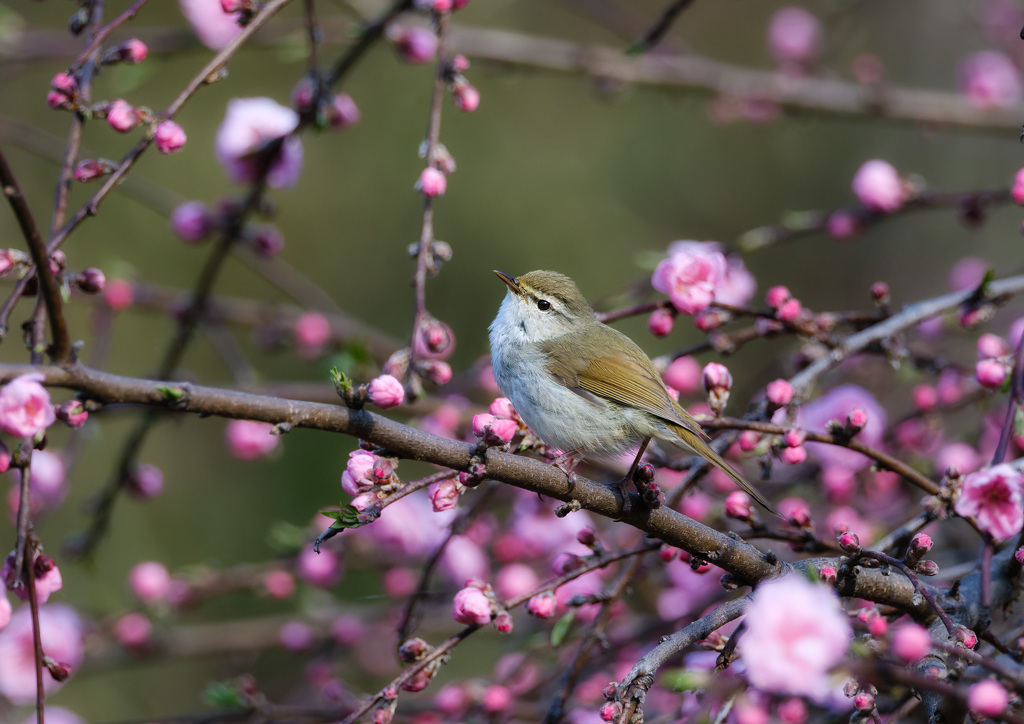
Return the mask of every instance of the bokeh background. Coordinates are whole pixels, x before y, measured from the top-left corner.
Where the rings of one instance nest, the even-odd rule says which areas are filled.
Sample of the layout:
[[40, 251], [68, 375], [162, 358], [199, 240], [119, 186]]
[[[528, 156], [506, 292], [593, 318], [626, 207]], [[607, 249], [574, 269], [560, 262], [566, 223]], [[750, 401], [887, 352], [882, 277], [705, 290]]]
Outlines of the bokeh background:
[[[475, 114], [460, 113], [446, 101], [440, 137], [459, 164], [435, 210], [436, 236], [451, 243], [455, 256], [428, 286], [428, 307], [454, 329], [456, 384], [487, 351], [487, 327], [504, 292], [490, 270], [558, 269], [575, 277], [587, 296], [611, 307], [622, 292], [644, 281], [669, 243], [677, 239], [717, 240], [731, 250], [742, 233], [799, 211], [852, 205], [851, 177], [864, 160], [881, 157], [928, 189], [956, 191], [1008, 187], [1024, 158], [1013, 123], [966, 129], [783, 109], [770, 122], [716, 120], [709, 93], [617, 83], [471, 58], [470, 79], [483, 98]], [[376, 45], [341, 85], [363, 112], [359, 124], [341, 133], [304, 134], [306, 169], [297, 188], [270, 192], [276, 223], [287, 238], [282, 259], [328, 293], [339, 308], [404, 341], [413, 314], [412, 263], [405, 248], [418, 237], [423, 203], [412, 187], [423, 165], [417, 153], [426, 125], [434, 66], [410, 66], [384, 41]], [[355, 440], [303, 430], [289, 435], [269, 462], [246, 463], [231, 459], [223, 442], [224, 420], [186, 418], [165, 420], [146, 442], [141, 459], [164, 470], [166, 493], [153, 503], [120, 500], [109, 534], [90, 562], [60, 562], [66, 587], [57, 597], [100, 619], [135, 605], [124, 576], [140, 560], [161, 560], [174, 572], [264, 560], [279, 552], [280, 524], [305, 529], [320, 508], [338, 503], [338, 478]], [[96, 217], [83, 223], [64, 247], [72, 269], [98, 265], [108, 275], [187, 290], [199, 274], [206, 248], [183, 245], [170, 231], [166, 214], [182, 201], [238, 194], [213, 156], [214, 136], [231, 97], [268, 96], [286, 104], [306, 65], [300, 4], [294, 3], [230, 63], [228, 78], [200, 90], [177, 117], [190, 139], [182, 152], [166, 157], [149, 151]], [[763, 290], [784, 283], [812, 310], [869, 308], [871, 282], [888, 281], [895, 306], [948, 291], [949, 268], [963, 256], [983, 257], [999, 276], [1021, 272], [1020, 211], [1004, 203], [978, 225], [965, 225], [951, 208], [907, 213], [843, 243], [815, 233], [742, 257]], [[849, 80], [851, 60], [866, 52], [882, 60], [886, 82], [903, 87], [958, 93], [957, 65], [973, 51], [997, 48], [1021, 59], [1024, 3], [1007, 1], [904, 0], [898, 4], [825, 0], [803, 6], [821, 18], [826, 34], [817, 74]], [[69, 116], [46, 106], [48, 83], [84, 46], [64, 32], [70, 5], [53, 0], [0, 5], [0, 142], [42, 227], [49, 216]], [[134, 664], [113, 655], [86, 666], [52, 701], [97, 722], [143, 719], [201, 708], [198, 694], [208, 682], [252, 669], [271, 694], [282, 696], [302, 679], [300, 659], [273, 650], [199, 659], [157, 658]], [[473, 0], [454, 23], [623, 49], [662, 13], [664, 2], [532, 2]], [[209, 57], [173, 2], [152, 2], [115, 37], [162, 38], [143, 65], [105, 69], [92, 96], [163, 108]], [[697, 2], [684, 12], [657, 52], [694, 53], [755, 70], [775, 68], [764, 39], [768, 21], [782, 2]], [[88, 521], [82, 505], [106, 482], [135, 411], [118, 409], [93, 420], [71, 476], [70, 500], [37, 525], [49, 552]], [[153, 373], [174, 326], [169, 316], [136, 308], [117, 315], [107, 370], [136, 377]], [[289, 349], [263, 350], [245, 328], [233, 333], [258, 373], [257, 383], [315, 382], [329, 392], [328, 370], [339, 358], [300, 359]], [[304, 592], [297, 601], [275, 602], [245, 594], [222, 597], [186, 615], [187, 624], [283, 614], [322, 602], [317, 592]], [[731, 362], [739, 399], [786, 371], [793, 342], [747, 347]], [[384, 5], [325, 2], [317, 5], [326, 30], [322, 56], [329, 61], [341, 53], [361, 13], [376, 14]], [[217, 293], [271, 302], [292, 300], [242, 263], [230, 262], [217, 285]], [[238, 383], [202, 334], [187, 354], [182, 374], [212, 386]], [[654, 340], [641, 317], [617, 325], [659, 355], [700, 339], [685, 318], [668, 339]], [[98, 122], [86, 125], [83, 156], [121, 157], [134, 142]], [[69, 308], [72, 334], [90, 355], [97, 302], [77, 295]], [[377, 582], [358, 567], [334, 593], [358, 606], [374, 606]], [[28, 359], [17, 330], [31, 305], [20, 304], [0, 353], [5, 363]], [[1, 212], [3, 246], [22, 247], [13, 217]], [[13, 516], [3, 515], [0, 535], [14, 545]], [[74, 190], [72, 210], [93, 191], [88, 186]], [[910, 408], [908, 398], [890, 400], [892, 415]], [[50, 447], [60, 450], [68, 433], [54, 430]], [[969, 362], [973, 350], [950, 350]], [[21, 713], [0, 706], [0, 719]], [[108, 18], [127, 5], [113, 1]]]

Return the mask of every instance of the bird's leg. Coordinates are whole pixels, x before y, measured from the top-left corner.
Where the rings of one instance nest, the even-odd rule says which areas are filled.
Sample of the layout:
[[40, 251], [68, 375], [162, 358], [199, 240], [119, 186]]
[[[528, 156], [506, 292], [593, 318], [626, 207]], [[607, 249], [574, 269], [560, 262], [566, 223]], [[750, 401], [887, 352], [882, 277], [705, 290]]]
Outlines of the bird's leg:
[[580, 461], [578, 457], [582, 449], [578, 449], [563, 453], [551, 461], [551, 464], [563, 472], [566, 476], [569, 488], [569, 493], [571, 494], [575, 485], [577, 476], [575, 470]]
[[639, 447], [637, 454], [626, 475], [616, 483], [621, 491], [623, 502], [623, 513], [628, 513], [631, 508], [631, 504], [628, 489], [628, 485], [633, 479], [642, 458], [651, 439], [649, 436], [643, 440]]

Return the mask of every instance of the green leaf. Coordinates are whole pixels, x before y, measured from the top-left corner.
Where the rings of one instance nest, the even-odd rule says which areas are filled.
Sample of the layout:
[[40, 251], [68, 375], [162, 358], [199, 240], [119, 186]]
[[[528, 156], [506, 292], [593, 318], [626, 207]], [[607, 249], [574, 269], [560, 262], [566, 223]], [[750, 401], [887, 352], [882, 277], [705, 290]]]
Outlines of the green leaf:
[[550, 640], [552, 646], [557, 647], [561, 645], [567, 637], [574, 622], [576, 614], [576, 609], [572, 608], [558, 621], [555, 624], [551, 631]]
[[176, 402], [181, 400], [185, 394], [181, 388], [164, 386], [157, 386], [156, 390], [161, 393], [166, 400]]
[[349, 393], [352, 389], [352, 382], [347, 374], [336, 366], [331, 368], [330, 373], [332, 381], [336, 389], [340, 393]]
[[685, 669], [670, 669], [662, 672], [660, 679], [660, 683], [664, 686], [672, 690], [677, 692], [698, 690], [706, 687], [708, 683], [708, 672]]
[[202, 696], [204, 702], [216, 708], [223, 709], [231, 709], [246, 708], [247, 705], [244, 696], [234, 683], [215, 682], [207, 686]]
[[357, 528], [363, 525], [358, 518], [361, 512], [349, 504], [338, 511], [333, 511], [321, 513], [334, 520], [330, 527], [335, 530], [340, 529]]

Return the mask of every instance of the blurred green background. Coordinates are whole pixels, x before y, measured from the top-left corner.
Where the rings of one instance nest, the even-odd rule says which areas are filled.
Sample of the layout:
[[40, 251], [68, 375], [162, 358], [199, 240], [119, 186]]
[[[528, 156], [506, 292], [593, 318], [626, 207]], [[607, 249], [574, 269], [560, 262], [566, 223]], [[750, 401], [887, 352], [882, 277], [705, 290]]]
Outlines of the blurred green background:
[[[457, 375], [487, 352], [487, 327], [504, 292], [491, 269], [517, 274], [543, 267], [571, 274], [591, 299], [607, 298], [649, 275], [655, 258], [675, 239], [717, 240], [730, 248], [741, 233], [794, 211], [851, 205], [850, 179], [863, 161], [881, 157], [939, 191], [1007, 187], [1024, 158], [1015, 130], [965, 131], [801, 112], [765, 124], [709, 122], [706, 95], [645, 87], [603, 88], [591, 78], [475, 62], [467, 75], [483, 96], [478, 112], [463, 115], [446, 99], [440, 137], [459, 164], [434, 215], [436, 236], [451, 243], [455, 257], [428, 286], [428, 308], [454, 328], [458, 347], [451, 361]], [[419, 236], [422, 202], [412, 187], [423, 165], [416, 152], [426, 126], [434, 66], [406, 66], [385, 42], [375, 46], [339, 88], [354, 97], [363, 119], [345, 133], [304, 134], [306, 168], [298, 187], [269, 193], [287, 244], [282, 258], [331, 295], [339, 307], [400, 339], [407, 339], [413, 310], [412, 263], [405, 248]], [[133, 605], [123, 577], [140, 560], [160, 559], [174, 572], [200, 563], [227, 565], [272, 557], [268, 531], [280, 520], [301, 527], [341, 496], [337, 481], [355, 441], [305, 430], [289, 435], [270, 462], [244, 463], [231, 459], [223, 445], [224, 420], [186, 418], [163, 421], [147, 441], [141, 458], [164, 469], [166, 493], [147, 505], [123, 499], [92, 565], [61, 562], [66, 589], [55, 597], [100, 617]], [[177, 117], [190, 138], [184, 151], [167, 157], [148, 151], [130, 175], [157, 185], [155, 206], [116, 193], [64, 245], [72, 269], [99, 265], [106, 273], [186, 289], [196, 280], [208, 247], [184, 245], [170, 233], [165, 213], [183, 198], [208, 201], [237, 192], [213, 156], [214, 136], [229, 98], [266, 95], [285, 104], [306, 66], [300, 4], [294, 3], [270, 24], [279, 40], [246, 48], [232, 61], [227, 79], [200, 90]], [[984, 257], [1001, 277], [1022, 270], [1019, 210], [1004, 205], [980, 227], [965, 227], [952, 209], [916, 213], [885, 223], [846, 243], [817, 234], [743, 257], [761, 289], [784, 283], [812, 310], [870, 308], [869, 284], [888, 280], [896, 305], [945, 292], [949, 266], [965, 255]], [[827, 28], [821, 74], [849, 79], [849, 60], [866, 51], [884, 60], [886, 79], [898, 85], [954, 92], [957, 63], [970, 52], [994, 46], [978, 22], [988, 3], [953, 0], [905, 0], [896, 4], [837, 0], [806, 4]], [[69, 116], [45, 106], [49, 80], [80, 52], [82, 40], [66, 40], [63, 52], [25, 52], [64, 28], [69, 4], [12, 2], [0, 8], [0, 142], [42, 227], [46, 227]], [[88, 667], [52, 700], [95, 722], [137, 719], [199, 707], [195, 697], [206, 681], [251, 667], [243, 660], [171, 661], [90, 673]], [[528, 2], [473, 0], [454, 22], [624, 49], [663, 9], [664, 2]], [[192, 40], [175, 2], [152, 2], [114, 38], [178, 27], [185, 46], [166, 54], [155, 47], [142, 66], [109, 68], [97, 79], [92, 97], [163, 108], [212, 52]], [[695, 2], [674, 26], [664, 45], [752, 68], [772, 69], [764, 38], [767, 21], [782, 2]], [[73, 470], [70, 501], [37, 526], [48, 551], [85, 524], [84, 501], [107, 481], [133, 413], [121, 412], [90, 422], [89, 442]], [[117, 315], [109, 371], [138, 377], [152, 374], [174, 326], [168, 318], [138, 309]], [[242, 330], [236, 336], [265, 381], [310, 380], [328, 387], [329, 360], [302, 361], [289, 351], [267, 354]], [[785, 343], [745, 348], [730, 365], [739, 381], [737, 398], [786, 371]], [[286, 298], [243, 264], [230, 261], [216, 287], [218, 293], [272, 301]], [[233, 385], [229, 372], [202, 335], [186, 355], [185, 374], [208, 385]], [[240, 594], [196, 611], [193, 621], [290, 611], [296, 602], [275, 604]], [[665, 341], [651, 338], [642, 317], [618, 324], [654, 356], [700, 339], [685, 318]], [[119, 159], [135, 141], [97, 122], [86, 125], [84, 155]], [[281, 689], [302, 678], [298, 659], [271, 652], [259, 660], [260, 672], [280, 674]], [[73, 338], [91, 344], [92, 305], [78, 296], [69, 310]], [[16, 332], [31, 305], [20, 304], [0, 353], [6, 363], [28, 359]], [[354, 17], [345, 3], [318, 3], [319, 15], [335, 29]], [[3, 246], [23, 247], [12, 215], [0, 213]], [[321, 56], [330, 62], [343, 50], [345, 34], [329, 31]], [[373, 584], [344, 583], [340, 595], [363, 596]], [[26, 127], [54, 135], [34, 151]], [[1004, 47], [1017, 50], [1019, 27], [1006, 25]], [[610, 8], [623, 23], [611, 29], [595, 18]], [[75, 209], [95, 187], [76, 187], [70, 208]], [[7, 517], [0, 532], [12, 544], [15, 530]], [[56, 430], [50, 445], [59, 450], [67, 433]], [[127, 5], [109, 3], [108, 18]]]

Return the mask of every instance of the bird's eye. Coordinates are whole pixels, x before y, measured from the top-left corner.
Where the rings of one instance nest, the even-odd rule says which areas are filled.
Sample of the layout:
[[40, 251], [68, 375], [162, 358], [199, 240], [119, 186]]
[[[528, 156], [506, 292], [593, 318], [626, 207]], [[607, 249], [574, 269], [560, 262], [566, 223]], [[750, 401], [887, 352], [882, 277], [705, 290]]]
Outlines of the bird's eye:
[[537, 301], [537, 305], [538, 309], [542, 311], [546, 311], [550, 309], [551, 305], [549, 301], [542, 299]]

